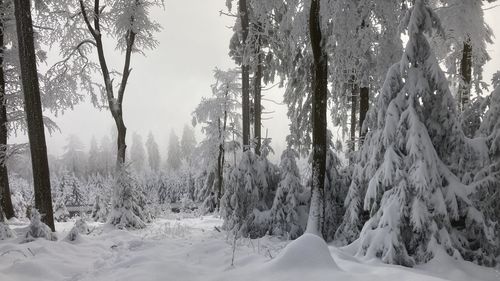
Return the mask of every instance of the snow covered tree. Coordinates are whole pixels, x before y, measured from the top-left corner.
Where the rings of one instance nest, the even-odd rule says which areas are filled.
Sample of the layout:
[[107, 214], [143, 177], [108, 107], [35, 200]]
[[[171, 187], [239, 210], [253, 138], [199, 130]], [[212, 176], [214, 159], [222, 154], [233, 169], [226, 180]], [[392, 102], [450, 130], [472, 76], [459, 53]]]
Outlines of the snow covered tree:
[[487, 51], [487, 44], [491, 44], [493, 35], [491, 28], [485, 23], [482, 0], [440, 0], [435, 2], [436, 12], [439, 16], [446, 34], [445, 38], [439, 37], [435, 38], [435, 44], [439, 46], [438, 51], [438, 56], [444, 59], [448, 72], [458, 91], [456, 94], [461, 109], [465, 110], [471, 100], [471, 89], [480, 94], [487, 84], [483, 81], [483, 67], [490, 57]]
[[172, 171], [175, 171], [179, 169], [182, 163], [181, 149], [178, 136], [177, 136], [173, 130], [171, 130], [169, 138], [168, 150], [167, 161], [167, 168]]
[[148, 161], [150, 169], [155, 172], [158, 172], [161, 160], [159, 151], [158, 146], [156, 142], [152, 133], [153, 132], [149, 132], [147, 141], [146, 142], [146, 148], [148, 156]]
[[42, 222], [41, 216], [37, 209], [33, 209], [31, 214], [30, 223], [28, 227], [28, 230], [26, 234], [24, 242], [29, 242], [33, 241], [38, 238], [43, 238], [52, 241], [56, 241], [57, 237], [55, 233], [52, 232], [51, 228]]
[[85, 160], [84, 146], [78, 136], [73, 134], [68, 136], [67, 143], [64, 147], [64, 153], [62, 156], [62, 160], [65, 166], [65, 168], [75, 175], [81, 177], [84, 175], [86, 168], [84, 165], [86, 161]]
[[142, 140], [142, 138], [139, 134], [135, 133], [134, 132], [133, 137], [132, 144], [130, 152], [130, 156], [131, 166], [134, 171], [138, 174], [140, 174], [144, 169], [144, 167], [146, 159], [146, 154]]
[[116, 176], [113, 188], [112, 205], [110, 216], [108, 222], [113, 225], [119, 228], [127, 228], [138, 229], [143, 228], [147, 225], [145, 223], [150, 221], [150, 216], [146, 209], [146, 204], [145, 199], [140, 189], [136, 180], [124, 166], [118, 172]]
[[197, 143], [196, 140], [193, 128], [187, 125], [185, 125], [183, 129], [180, 146], [181, 144], [181, 150], [183, 158], [188, 160], [189, 163]]
[[65, 201], [65, 196], [62, 194], [57, 194], [55, 197], [55, 201], [53, 205], [54, 211], [54, 218], [55, 220], [60, 222], [65, 221], [69, 218], [70, 215], [68, 210], [67, 209]]
[[[213, 180], [204, 182], [207, 184], [204, 188], [207, 197], [212, 192], [216, 193], [217, 202], [219, 202], [222, 196], [224, 187], [223, 187], [226, 147], [229, 137], [236, 132], [237, 128], [228, 125], [238, 123], [240, 116], [236, 111], [239, 106], [237, 99], [240, 92], [240, 85], [238, 81], [239, 73], [233, 69], [226, 71], [215, 69], [214, 74], [216, 81], [212, 86], [212, 97], [203, 99], [194, 112], [193, 115], [195, 123], [203, 123], [202, 132], [207, 136], [200, 145], [201, 154], [200, 156], [203, 160], [202, 167], [207, 176], [207, 180], [215, 173]], [[217, 207], [219, 208], [221, 204], [217, 203]]]
[[100, 157], [101, 152], [98, 147], [96, 139], [94, 135], [91, 140], [90, 146], [88, 154], [88, 159], [87, 163], [88, 167], [87, 171], [89, 176], [94, 176], [102, 172], [100, 169], [100, 165], [102, 164], [100, 161]]
[[105, 176], [107, 176], [111, 174], [113, 170], [114, 166], [114, 159], [112, 149], [113, 146], [109, 137], [107, 136], [103, 136], [100, 142], [99, 150], [100, 152], [99, 156], [100, 155], [99, 159], [100, 165], [99, 165], [101, 173]]
[[309, 204], [304, 198], [308, 196], [304, 196], [305, 190], [301, 183], [300, 175], [296, 160], [299, 156], [297, 152], [290, 147], [282, 152], [280, 165], [281, 173], [281, 180], [279, 183], [271, 210], [271, 218], [272, 222], [271, 233], [275, 235], [281, 235], [293, 239], [299, 237], [304, 231], [303, 218], [308, 211], [303, 209]]
[[[52, 36], [48, 39], [52, 43], [57, 42], [63, 59], [52, 66], [50, 71], [54, 77], [73, 75], [80, 83], [82, 90], [90, 94], [93, 102], [97, 105], [101, 99], [105, 100], [115, 122], [117, 131], [117, 165], [123, 165], [125, 161], [126, 149], [126, 128], [123, 118], [123, 102], [125, 91], [131, 71], [131, 58], [133, 53], [142, 53], [147, 50], [153, 49], [158, 45], [153, 35], [160, 30], [161, 26], [150, 18], [150, 9], [164, 4], [162, 0], [155, 0], [137, 1], [133, 0], [105, 1], [95, 0], [91, 1], [77, 0], [68, 1], [64, 0], [52, 0], [44, 2], [45, 8], [42, 12], [48, 17], [47, 22], [53, 30]], [[124, 53], [123, 69], [118, 76], [120, 82], [114, 86], [114, 77], [118, 72], [109, 67], [108, 60], [113, 54], [107, 53], [103, 44], [107, 36], [116, 39], [116, 48]], [[97, 84], [92, 78], [94, 73], [102, 74], [103, 84]], [[68, 73], [68, 69], [78, 69], [77, 73]], [[89, 56], [97, 53], [97, 62]], [[103, 93], [102, 99], [97, 93]]]
[[238, 235], [247, 236], [252, 238], [261, 237], [267, 233], [271, 228], [271, 211], [280, 177], [279, 169], [267, 160], [268, 152], [272, 150], [269, 147], [269, 139], [263, 141], [262, 152], [260, 156], [255, 154], [249, 150], [244, 153], [240, 162], [232, 170], [227, 177], [225, 184], [225, 192], [221, 199], [221, 214], [224, 220], [224, 227]]
[[93, 206], [92, 211], [91, 217], [96, 221], [101, 222], [106, 222], [108, 218], [110, 212], [111, 206], [111, 191], [110, 180], [106, 179], [99, 175], [97, 175], [91, 179], [89, 183], [96, 192], [95, 195], [95, 201]]
[[408, 265], [429, 261], [438, 249], [444, 249], [449, 255], [460, 255], [469, 260], [480, 260], [484, 263], [491, 261], [493, 240], [491, 228], [477, 208], [475, 202], [471, 199], [472, 191], [459, 180], [464, 170], [460, 163], [473, 160], [458, 122], [456, 106], [443, 73], [426, 37], [432, 35], [434, 30], [442, 32], [438, 16], [421, 0], [416, 0], [401, 24], [407, 27], [408, 41], [401, 61], [390, 68], [378, 100], [376, 121], [368, 134], [361, 153], [361, 162], [356, 166], [346, 203], [349, 205], [341, 232], [354, 232], [361, 216], [361, 201], [363, 201], [363, 209], [370, 212], [370, 218], [361, 230], [359, 242], [359, 253], [371, 257], [380, 257], [384, 262]]
[[[484, 164], [480, 170], [475, 175], [471, 184], [477, 191], [476, 199], [480, 204], [480, 208], [486, 219], [494, 222], [495, 228], [495, 235], [497, 239], [496, 245], [500, 245], [499, 241], [500, 227], [500, 188], [499, 181], [500, 175], [499, 171], [500, 159], [500, 108], [500, 71], [493, 76], [493, 85], [495, 89], [490, 96], [489, 110], [486, 113], [478, 133], [479, 135], [479, 140], [484, 139], [488, 150], [489, 158], [489, 162]], [[500, 252], [500, 247], [497, 247], [497, 256]]]

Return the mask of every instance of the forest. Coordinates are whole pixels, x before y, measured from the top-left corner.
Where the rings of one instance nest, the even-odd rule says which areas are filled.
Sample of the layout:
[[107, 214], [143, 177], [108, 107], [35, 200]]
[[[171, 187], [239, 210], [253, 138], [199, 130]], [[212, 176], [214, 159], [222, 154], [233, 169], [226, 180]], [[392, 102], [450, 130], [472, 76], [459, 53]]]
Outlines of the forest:
[[[468, 280], [500, 281], [500, 65], [491, 73], [492, 54], [498, 51], [493, 24], [485, 19], [486, 11], [500, 16], [500, 4], [493, 0], [232, 0], [209, 2], [222, 7], [218, 16], [230, 21], [231, 38], [222, 44], [232, 67], [220, 64], [211, 71], [212, 81], [188, 117], [181, 130], [171, 128], [166, 145], [151, 129], [158, 125], [166, 129], [175, 121], [158, 115], [156, 124], [141, 124], [147, 135], [127, 130], [130, 119], [140, 120], [141, 116], [129, 115], [126, 98], [145, 95], [129, 86], [148, 76], [148, 69], [135, 70], [137, 57], [152, 65], [161, 63], [147, 57], [152, 51], [162, 52], [163, 44], [187, 44], [198, 34], [184, 34], [187, 42], [158, 40], [163, 28], [161, 17], [169, 17], [170, 0], [0, 0], [0, 280], [371, 280], [378, 277], [387, 280]], [[114, 124], [105, 136], [95, 133], [88, 144], [77, 134], [68, 134], [60, 155], [48, 153], [48, 136], [62, 132], [57, 123], [81, 104], [90, 104]], [[270, 137], [266, 120], [273, 119], [276, 105], [285, 107], [287, 117], [276, 121], [288, 126], [288, 134]], [[187, 92], [181, 101], [172, 99], [170, 107], [194, 99]], [[218, 32], [203, 29], [203, 19], [189, 19], [205, 33]], [[168, 77], [153, 87], [168, 90]], [[182, 34], [184, 26], [169, 27]], [[186, 87], [194, 87], [187, 77]]]

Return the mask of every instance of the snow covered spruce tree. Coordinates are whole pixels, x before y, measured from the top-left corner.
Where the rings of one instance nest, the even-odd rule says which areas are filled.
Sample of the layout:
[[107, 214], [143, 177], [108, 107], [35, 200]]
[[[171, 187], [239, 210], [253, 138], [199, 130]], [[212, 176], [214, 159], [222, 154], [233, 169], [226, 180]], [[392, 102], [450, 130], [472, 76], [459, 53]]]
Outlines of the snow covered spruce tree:
[[281, 180], [278, 185], [271, 210], [271, 225], [270, 232], [271, 234], [284, 236], [290, 239], [294, 239], [302, 235], [305, 229], [304, 218], [307, 214], [307, 210], [309, 197], [306, 190], [301, 183], [300, 175], [296, 160], [300, 155], [290, 146], [284, 150], [281, 156], [281, 161], [280, 165], [281, 173]]
[[151, 217], [146, 208], [146, 201], [143, 193], [138, 184], [138, 182], [131, 174], [125, 166], [124, 168], [119, 169], [116, 176], [113, 188], [112, 205], [110, 216], [108, 220], [109, 223], [118, 227], [119, 228], [144, 228], [146, 222], [151, 222]]
[[450, 255], [457, 256], [487, 264], [492, 262], [492, 251], [494, 247], [491, 227], [476, 207], [471, 197], [471, 189], [461, 183], [459, 163], [467, 159], [468, 150], [456, 114], [456, 105], [448, 87], [448, 83], [429, 45], [426, 35], [431, 35], [434, 30], [442, 31], [438, 18], [424, 0], [417, 0], [402, 22], [408, 31], [408, 41], [401, 61], [390, 68], [378, 100], [376, 124], [367, 136], [362, 153], [366, 153], [356, 168], [359, 172], [355, 173], [346, 202], [349, 206], [346, 217], [351, 227], [343, 226], [343, 232], [357, 228], [357, 220], [352, 218], [361, 214], [359, 209], [364, 191], [364, 210], [370, 211], [370, 219], [364, 224], [359, 241], [359, 254], [380, 258], [385, 262], [409, 266], [428, 261], [441, 249]]
[[232, 170], [229, 174], [225, 182], [225, 192], [221, 199], [221, 214], [224, 219], [224, 228], [231, 231], [237, 235], [254, 238], [263, 236], [271, 229], [271, 211], [277, 187], [280, 180], [279, 169], [267, 159], [269, 148], [268, 138], [263, 140], [261, 151], [261, 156], [257, 155], [249, 150], [244, 152], [240, 162]]
[[[495, 89], [490, 96], [489, 109], [486, 113], [478, 134], [480, 139], [485, 139], [488, 148], [490, 162], [485, 164], [481, 170], [477, 172], [471, 184], [476, 190], [476, 198], [480, 203], [480, 208], [486, 218], [495, 222], [495, 229], [496, 245], [500, 245], [500, 187], [499, 183], [500, 179], [500, 109], [500, 71], [493, 76], [493, 85]], [[497, 255], [500, 255], [500, 246], [497, 246]]]

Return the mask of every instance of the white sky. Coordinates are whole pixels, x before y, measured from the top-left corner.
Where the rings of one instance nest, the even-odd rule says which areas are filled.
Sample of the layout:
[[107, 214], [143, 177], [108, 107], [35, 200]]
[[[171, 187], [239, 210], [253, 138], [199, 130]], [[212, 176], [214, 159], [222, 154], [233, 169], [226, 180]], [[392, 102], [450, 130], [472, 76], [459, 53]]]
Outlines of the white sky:
[[[166, 147], [169, 133], [173, 128], [180, 138], [184, 124], [191, 124], [191, 114], [203, 96], [211, 95], [210, 86], [213, 82], [212, 70], [216, 67], [223, 69], [235, 67], [228, 55], [229, 40], [232, 34], [231, 27], [235, 18], [219, 15], [219, 10], [225, 10], [225, 0], [165, 0], [165, 10], [157, 10], [152, 13], [164, 28], [155, 38], [161, 42], [157, 49], [146, 53], [146, 57], [135, 53], [132, 59], [132, 71], [124, 98], [124, 116], [130, 148], [130, 141], [133, 131], [142, 134], [144, 142], [149, 131], [153, 133], [162, 150]], [[109, 135], [114, 126], [111, 114], [105, 110], [100, 111], [86, 103], [76, 107], [74, 111], [70, 111], [55, 119], [62, 132], [47, 136], [47, 145], [50, 154], [61, 154], [68, 134], [74, 134], [79, 136], [87, 148], [93, 135], [99, 140], [105, 134]], [[286, 116], [286, 107], [263, 101], [267, 111], [275, 111], [275, 113], [265, 116], [273, 119], [262, 122], [264, 126], [263, 135], [269, 128], [269, 137], [273, 138], [272, 146], [279, 153], [283, 148], [289, 122]], [[492, 74], [500, 69], [500, 38], [489, 49], [492, 60], [485, 66], [485, 80], [489, 82]], [[500, 7], [485, 11], [486, 21], [500, 37]], [[118, 51], [108, 56], [109, 63], [117, 69], [122, 69], [123, 57]], [[282, 102], [282, 90], [275, 89], [265, 93], [266, 97], [279, 102]], [[109, 41], [110, 51], [114, 47]], [[15, 137], [13, 141], [20, 140]], [[202, 135], [198, 135], [199, 141]]]

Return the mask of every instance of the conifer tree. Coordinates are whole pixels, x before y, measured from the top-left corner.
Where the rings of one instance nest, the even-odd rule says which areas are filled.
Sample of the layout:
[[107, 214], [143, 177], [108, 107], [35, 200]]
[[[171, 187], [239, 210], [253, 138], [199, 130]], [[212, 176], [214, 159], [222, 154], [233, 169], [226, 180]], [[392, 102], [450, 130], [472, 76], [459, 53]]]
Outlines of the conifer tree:
[[[360, 177], [352, 182], [346, 202], [350, 206], [345, 218], [351, 226], [347, 231], [354, 229], [359, 218], [362, 197], [364, 211], [370, 211], [370, 219], [365, 223], [360, 235], [359, 253], [371, 257], [380, 257], [384, 262], [408, 265], [425, 262], [433, 257], [439, 247], [451, 255], [459, 253], [468, 260], [480, 260], [486, 263], [491, 262], [493, 240], [491, 228], [476, 207], [471, 190], [460, 181], [463, 170], [459, 163], [468, 157], [468, 149], [456, 115], [456, 105], [449, 89], [448, 83], [426, 38], [435, 31], [442, 32], [437, 14], [422, 0], [417, 0], [404, 19], [402, 25], [407, 26], [408, 41], [401, 61], [390, 68], [378, 100], [376, 122], [367, 136], [362, 153], [370, 151], [368, 155], [363, 155], [356, 169], [364, 170], [362, 175], [355, 171], [353, 178]], [[465, 242], [471, 231], [483, 239], [474, 239], [478, 244]]]

